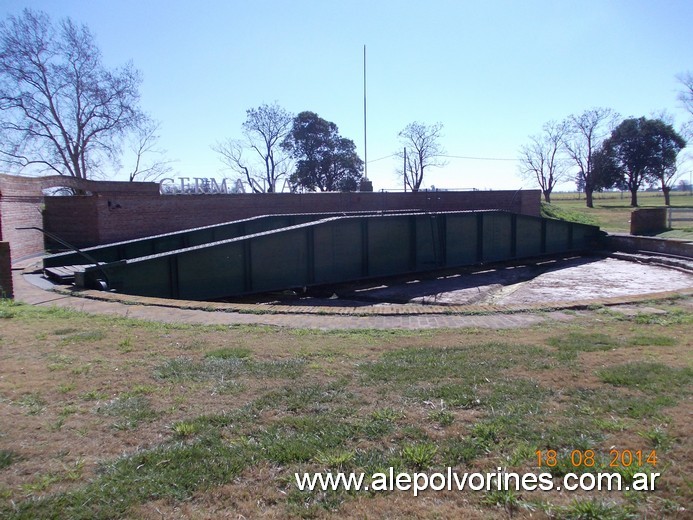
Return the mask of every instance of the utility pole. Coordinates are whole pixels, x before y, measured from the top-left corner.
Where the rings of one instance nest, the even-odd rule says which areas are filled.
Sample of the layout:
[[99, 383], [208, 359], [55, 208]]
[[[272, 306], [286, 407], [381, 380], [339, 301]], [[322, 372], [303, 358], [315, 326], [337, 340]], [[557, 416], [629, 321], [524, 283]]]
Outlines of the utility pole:
[[366, 90], [366, 46], [364, 43], [363, 52], [363, 80], [364, 100], [363, 104], [364, 116], [364, 175], [366, 180], [368, 180], [367, 166], [368, 162], [367, 157], [367, 113]]
[[403, 154], [404, 161], [403, 162], [403, 182], [404, 192], [408, 191], [407, 190], [407, 154], [406, 147], [404, 147]]

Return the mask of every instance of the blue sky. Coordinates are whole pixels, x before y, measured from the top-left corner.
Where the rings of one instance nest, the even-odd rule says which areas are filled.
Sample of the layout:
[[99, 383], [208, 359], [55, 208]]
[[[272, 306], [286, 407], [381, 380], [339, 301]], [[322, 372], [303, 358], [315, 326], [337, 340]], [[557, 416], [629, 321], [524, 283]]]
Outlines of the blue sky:
[[399, 160], [389, 156], [401, 148], [396, 134], [410, 122], [444, 123], [442, 143], [450, 156], [490, 158], [502, 160], [450, 159], [447, 167], [428, 171], [423, 185], [447, 188], [510, 189], [533, 187], [517, 175], [518, 149], [547, 122], [597, 106], [612, 108], [623, 116], [647, 116], [666, 109], [679, 125], [688, 118], [678, 105], [676, 75], [693, 69], [693, 4], [690, 0], [548, 1], [406, 1], [256, 0], [200, 1], [2, 0], [0, 15], [19, 14], [24, 6], [42, 10], [56, 19], [67, 16], [90, 27], [109, 67], [131, 61], [143, 74], [141, 107], [162, 124], [160, 145], [174, 162], [174, 176], [223, 178], [223, 165], [210, 146], [228, 137], [240, 137], [246, 109], [274, 102], [294, 113], [308, 109], [337, 124], [342, 135], [353, 140], [363, 158], [363, 45], [367, 45], [368, 109], [368, 172], [376, 190], [402, 187], [394, 172]]

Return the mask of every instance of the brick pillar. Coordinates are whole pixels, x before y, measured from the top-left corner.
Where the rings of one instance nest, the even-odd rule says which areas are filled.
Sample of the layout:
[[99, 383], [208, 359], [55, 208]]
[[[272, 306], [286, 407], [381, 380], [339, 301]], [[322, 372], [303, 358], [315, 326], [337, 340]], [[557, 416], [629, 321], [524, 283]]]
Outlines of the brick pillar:
[[0, 242], [0, 298], [13, 298], [12, 272], [11, 267], [10, 247], [8, 242]]
[[635, 235], [639, 235], [654, 234], [662, 232], [666, 230], [666, 226], [667, 208], [662, 207], [658, 208], [641, 208], [631, 211], [630, 234]]

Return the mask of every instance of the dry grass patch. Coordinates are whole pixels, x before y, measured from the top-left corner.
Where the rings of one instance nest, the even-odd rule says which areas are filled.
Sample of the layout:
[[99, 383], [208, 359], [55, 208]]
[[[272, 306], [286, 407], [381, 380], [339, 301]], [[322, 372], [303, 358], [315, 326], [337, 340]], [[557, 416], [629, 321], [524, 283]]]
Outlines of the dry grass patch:
[[[518, 330], [332, 331], [291, 330], [265, 327], [175, 326], [1, 303], [0, 359], [4, 367], [0, 383], [0, 517], [140, 518], [182, 517], [215, 518], [228, 514], [270, 518], [370, 517], [577, 518], [683, 517], [690, 506], [691, 442], [691, 314], [686, 301], [659, 304], [656, 314], [627, 316], [600, 309], [575, 314], [569, 322]], [[416, 498], [404, 492], [299, 492], [293, 474], [306, 471], [420, 471], [495, 471], [498, 466], [519, 472], [538, 472], [536, 450], [554, 449], [563, 457], [558, 473], [572, 469], [565, 462], [572, 450], [595, 450], [600, 467], [607, 467], [611, 448], [658, 451], [659, 488], [649, 493], [463, 492], [427, 492]]]

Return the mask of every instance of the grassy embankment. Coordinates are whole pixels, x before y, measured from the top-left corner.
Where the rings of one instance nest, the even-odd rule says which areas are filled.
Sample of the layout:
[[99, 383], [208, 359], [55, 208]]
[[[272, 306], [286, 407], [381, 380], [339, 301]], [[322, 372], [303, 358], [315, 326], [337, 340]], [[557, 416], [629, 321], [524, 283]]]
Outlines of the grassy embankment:
[[[587, 208], [585, 204], [584, 195], [575, 193], [556, 193], [552, 195], [552, 203], [548, 205], [544, 204], [544, 212], [546, 216], [597, 225], [608, 232], [623, 233], [628, 233], [630, 228], [630, 216], [633, 209], [630, 205], [630, 193], [595, 193], [594, 208]], [[693, 239], [693, 222], [681, 222], [673, 229], [662, 233], [657, 236], [672, 238]], [[638, 194], [639, 208], [664, 207], [664, 199], [661, 193], [651, 192], [643, 192]], [[688, 192], [682, 193], [672, 193], [671, 200], [672, 207], [693, 207], [693, 197]]]

